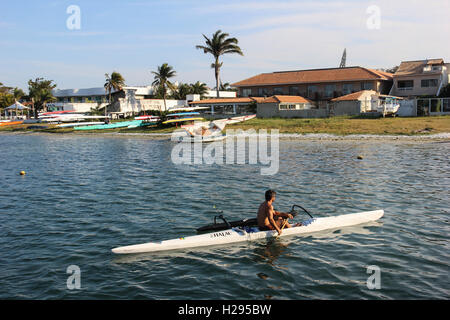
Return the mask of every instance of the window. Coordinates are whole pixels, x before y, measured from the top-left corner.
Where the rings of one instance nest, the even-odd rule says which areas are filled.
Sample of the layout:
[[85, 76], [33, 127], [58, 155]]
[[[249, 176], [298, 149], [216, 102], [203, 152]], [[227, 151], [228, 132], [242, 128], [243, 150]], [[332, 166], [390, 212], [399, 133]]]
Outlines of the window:
[[336, 85], [332, 84], [330, 84], [325, 86], [325, 97], [328, 98], [333, 97], [333, 95], [336, 90]]
[[242, 95], [243, 97], [247, 97], [251, 95], [251, 90], [250, 88], [246, 88], [242, 90]]
[[361, 85], [361, 89], [364, 90], [373, 90], [373, 82], [362, 82]]
[[283, 93], [283, 88], [279, 87], [275, 87], [273, 90], [273, 94], [276, 95], [282, 95]]
[[280, 104], [279, 107], [280, 110], [293, 110], [298, 109], [296, 104]]
[[308, 89], [308, 97], [310, 97], [314, 98], [314, 97], [317, 92], [317, 86], [315, 85], [309, 85], [307, 91]]
[[289, 87], [289, 95], [296, 96], [300, 95], [299, 94], [299, 88], [297, 87]]
[[258, 95], [261, 96], [268, 96], [269, 94], [268, 89], [266, 88], [258, 88]]
[[349, 94], [353, 92], [353, 84], [349, 83], [351, 84], [346, 83], [348, 84], [343, 84], [343, 93], [344, 95]]
[[413, 80], [401, 80], [397, 81], [397, 86], [399, 90], [411, 90], [413, 88], [414, 84]]
[[421, 80], [421, 87], [437, 87], [438, 83], [438, 80], [436, 79], [423, 79], [425, 80]]

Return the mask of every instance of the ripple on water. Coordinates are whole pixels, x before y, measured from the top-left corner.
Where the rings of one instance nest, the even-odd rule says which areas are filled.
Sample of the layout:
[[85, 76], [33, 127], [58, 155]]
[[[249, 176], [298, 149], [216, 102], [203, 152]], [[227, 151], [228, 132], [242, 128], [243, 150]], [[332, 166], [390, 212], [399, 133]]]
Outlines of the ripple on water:
[[[5, 135], [0, 142], [2, 157], [0, 189], [10, 191], [0, 193], [0, 222], [2, 233], [0, 240], [0, 298], [39, 299], [357, 299], [450, 298], [449, 269], [449, 204], [450, 185], [448, 156], [450, 145], [422, 142], [346, 141], [320, 141], [280, 140], [280, 171], [274, 176], [260, 176], [260, 165], [175, 166], [170, 161], [171, 143], [167, 141], [131, 138], [36, 135]], [[286, 212], [294, 202], [300, 204], [317, 216], [327, 216], [383, 208], [386, 214], [380, 222], [339, 230], [333, 230], [303, 237], [293, 237], [154, 254], [115, 256], [109, 250], [117, 246], [193, 235], [197, 227], [211, 222], [215, 215], [222, 213], [231, 219], [253, 217], [267, 187], [278, 190], [276, 208]], [[81, 268], [81, 291], [67, 290], [67, 268], [71, 264]], [[378, 265], [381, 271], [381, 290], [369, 290], [366, 285], [368, 265]], [[18, 176], [18, 170], [26, 170], [27, 176]], [[355, 159], [361, 153], [363, 160]]]

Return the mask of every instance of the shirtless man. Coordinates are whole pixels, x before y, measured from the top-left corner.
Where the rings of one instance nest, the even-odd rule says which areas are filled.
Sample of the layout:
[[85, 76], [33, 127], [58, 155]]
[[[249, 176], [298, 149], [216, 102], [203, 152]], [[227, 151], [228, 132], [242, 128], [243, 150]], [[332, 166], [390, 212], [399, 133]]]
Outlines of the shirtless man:
[[[276, 198], [276, 192], [272, 190], [266, 190], [265, 197], [266, 201], [261, 204], [258, 210], [258, 217], [257, 215], [258, 226], [261, 231], [272, 230], [276, 230], [280, 236], [282, 232], [281, 229], [285, 219], [291, 219], [294, 217], [288, 213], [282, 213], [274, 210], [272, 204]], [[292, 226], [288, 223], [284, 227], [289, 228]]]

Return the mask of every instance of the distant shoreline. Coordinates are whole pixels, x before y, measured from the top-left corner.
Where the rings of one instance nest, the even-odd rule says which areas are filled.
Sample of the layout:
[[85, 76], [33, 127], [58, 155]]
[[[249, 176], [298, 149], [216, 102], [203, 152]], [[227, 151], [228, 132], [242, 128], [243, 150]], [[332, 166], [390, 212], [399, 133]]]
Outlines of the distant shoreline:
[[[417, 140], [450, 140], [450, 116], [415, 117], [411, 118], [385, 118], [369, 119], [357, 117], [341, 117], [309, 119], [294, 118], [290, 119], [280, 118], [256, 118], [248, 121], [227, 125], [224, 131], [233, 135], [243, 131], [245, 133], [259, 133], [265, 129], [269, 135], [272, 130], [278, 130], [280, 139], [315, 140], [397, 140], [404, 140], [408, 141]], [[0, 127], [0, 132], [16, 134], [25, 134], [40, 133], [85, 136], [111, 136], [161, 138], [169, 138], [176, 129], [175, 127], [158, 127], [120, 128], [101, 130], [78, 131], [71, 128], [59, 128], [54, 125], [42, 125], [42, 129], [36, 129], [41, 125], [35, 124], [29, 130], [27, 125], [17, 125], [9, 127]]]

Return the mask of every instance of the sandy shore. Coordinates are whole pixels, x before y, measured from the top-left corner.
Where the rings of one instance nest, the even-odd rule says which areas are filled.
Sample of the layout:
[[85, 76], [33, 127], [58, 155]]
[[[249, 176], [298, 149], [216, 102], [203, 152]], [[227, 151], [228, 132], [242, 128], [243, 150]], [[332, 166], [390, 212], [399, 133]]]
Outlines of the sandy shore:
[[[283, 140], [286, 139], [290, 140], [327, 141], [363, 141], [361, 140], [377, 141], [450, 141], [450, 133], [429, 134], [419, 135], [379, 135], [363, 134], [339, 135], [319, 133], [303, 134], [298, 134], [280, 133], [279, 138]], [[79, 133], [75, 133], [71, 132], [67, 133], [26, 132], [6, 132], [0, 132], [0, 135], [33, 135], [68, 136], [103, 137], [145, 138], [163, 140], [170, 139], [172, 134], [173, 133], [127, 133], [113, 132]], [[239, 136], [235, 134], [227, 135], [233, 137]], [[270, 136], [270, 129], [267, 134]]]

